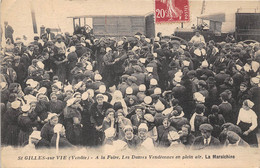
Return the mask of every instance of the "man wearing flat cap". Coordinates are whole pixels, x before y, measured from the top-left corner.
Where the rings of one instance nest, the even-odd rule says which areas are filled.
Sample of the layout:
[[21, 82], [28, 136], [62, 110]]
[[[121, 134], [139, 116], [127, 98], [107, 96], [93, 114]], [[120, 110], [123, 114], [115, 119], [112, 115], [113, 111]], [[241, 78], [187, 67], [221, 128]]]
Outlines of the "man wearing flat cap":
[[227, 131], [227, 146], [230, 147], [250, 147], [248, 143], [241, 138], [238, 134], [232, 131]]
[[146, 82], [146, 78], [147, 78], [145, 74], [144, 74], [142, 69], [139, 65], [135, 65], [134, 67], [133, 65], [134, 71], [135, 72], [131, 75], [137, 78], [136, 84], [138, 85], [143, 84]]
[[191, 148], [195, 150], [197, 150], [209, 148], [219, 148], [220, 146], [220, 141], [216, 138], [212, 136], [211, 135], [213, 128], [210, 124], [201, 124], [199, 128], [199, 129], [201, 132], [202, 136], [197, 137], [194, 141], [194, 143], [193, 143]]

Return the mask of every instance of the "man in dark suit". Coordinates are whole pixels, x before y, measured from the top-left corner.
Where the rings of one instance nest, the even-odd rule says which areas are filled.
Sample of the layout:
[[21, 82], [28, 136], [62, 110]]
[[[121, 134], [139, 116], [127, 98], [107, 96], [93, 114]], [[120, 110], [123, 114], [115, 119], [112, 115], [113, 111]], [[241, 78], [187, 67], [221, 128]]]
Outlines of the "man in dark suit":
[[13, 32], [14, 32], [13, 28], [9, 25], [8, 26], [8, 22], [6, 21], [4, 22], [5, 28], [5, 39], [6, 39], [10, 38], [12, 43], [14, 43], [13, 36]]
[[144, 108], [141, 106], [136, 106], [135, 112], [134, 116], [133, 114], [130, 119], [133, 126], [134, 134], [138, 133], [137, 132], [137, 130], [139, 126], [143, 121], [144, 123], [144, 111], [143, 113]]
[[51, 41], [55, 39], [55, 34], [51, 32], [50, 28], [46, 28], [46, 33], [45, 33], [40, 37], [43, 38], [44, 36], [49, 40], [47, 41]]
[[95, 146], [98, 146], [102, 144], [104, 139], [104, 134], [102, 130], [102, 124], [105, 117], [105, 111], [106, 113], [107, 109], [112, 108], [112, 105], [109, 103], [104, 101], [104, 95], [100, 94], [97, 94], [96, 97], [96, 101], [95, 103], [91, 105], [90, 110], [91, 114], [90, 119], [91, 123], [95, 129], [93, 132], [92, 139]]
[[199, 129], [201, 132], [202, 136], [200, 136], [195, 139], [193, 144], [192, 145], [191, 149], [199, 150], [202, 149], [219, 148], [220, 146], [220, 141], [216, 138], [212, 136], [211, 137], [211, 133], [213, 129], [213, 127], [209, 124], [204, 124], [200, 125]]

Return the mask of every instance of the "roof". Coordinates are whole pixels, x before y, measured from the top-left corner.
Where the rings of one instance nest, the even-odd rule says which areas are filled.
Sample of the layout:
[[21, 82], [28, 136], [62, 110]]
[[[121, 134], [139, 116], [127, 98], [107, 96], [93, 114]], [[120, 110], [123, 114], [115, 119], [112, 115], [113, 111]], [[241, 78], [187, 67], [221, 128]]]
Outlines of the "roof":
[[87, 18], [102, 17], [130, 17], [128, 16], [133, 17], [142, 17], [150, 15], [154, 14], [152, 13], [154, 12], [150, 12], [142, 15], [140, 13], [139, 15], [135, 15], [131, 14], [133, 15], [127, 14], [124, 15], [120, 14], [121, 15], [114, 14], [110, 14], [106, 15], [102, 14], [98, 15], [84, 15], [70, 16], [66, 18]]
[[203, 15], [197, 18], [199, 18], [204, 20], [208, 20], [220, 22], [225, 22], [225, 13], [214, 13], [216, 14], [204, 15]]

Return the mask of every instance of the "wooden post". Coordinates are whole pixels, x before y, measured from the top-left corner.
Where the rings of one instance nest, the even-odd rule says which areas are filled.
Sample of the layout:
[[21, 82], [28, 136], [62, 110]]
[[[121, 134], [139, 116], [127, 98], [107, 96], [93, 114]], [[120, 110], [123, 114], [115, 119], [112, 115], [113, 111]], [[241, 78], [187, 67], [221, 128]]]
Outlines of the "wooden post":
[[75, 18], [73, 18], [73, 26], [75, 32]]
[[31, 14], [33, 27], [33, 31], [36, 35], [38, 33], [37, 30], [37, 26], [35, 12], [34, 8], [32, 3], [34, 2], [30, 1]]

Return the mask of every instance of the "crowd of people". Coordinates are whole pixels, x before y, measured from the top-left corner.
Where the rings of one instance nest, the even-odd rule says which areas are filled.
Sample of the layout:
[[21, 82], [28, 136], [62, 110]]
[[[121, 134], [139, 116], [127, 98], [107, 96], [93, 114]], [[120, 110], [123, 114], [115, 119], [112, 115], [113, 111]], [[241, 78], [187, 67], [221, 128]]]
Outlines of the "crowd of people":
[[25, 43], [22, 38], [17, 37], [14, 41], [7, 37], [6, 44], [1, 49], [1, 76], [0, 80], [1, 98], [1, 140], [3, 146], [23, 147], [30, 144], [37, 148], [96, 147], [105, 146], [120, 147], [120, 149], [152, 149], [157, 147], [175, 149], [197, 149], [239, 147], [258, 147], [257, 133], [259, 124], [260, 104], [260, 78], [259, 74], [260, 48], [260, 43], [226, 42], [215, 43], [213, 39], [207, 42], [203, 39], [198, 30], [190, 42], [185, 43], [166, 37], [157, 37], [150, 39], [139, 33], [131, 37], [123, 37], [119, 39], [111, 37], [96, 38], [92, 35], [86, 38], [83, 33], [71, 35], [68, 33], [55, 35], [48, 30], [41, 37], [35, 36], [34, 41]]

